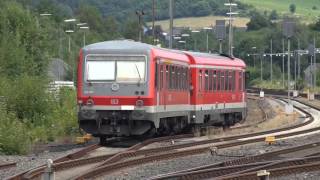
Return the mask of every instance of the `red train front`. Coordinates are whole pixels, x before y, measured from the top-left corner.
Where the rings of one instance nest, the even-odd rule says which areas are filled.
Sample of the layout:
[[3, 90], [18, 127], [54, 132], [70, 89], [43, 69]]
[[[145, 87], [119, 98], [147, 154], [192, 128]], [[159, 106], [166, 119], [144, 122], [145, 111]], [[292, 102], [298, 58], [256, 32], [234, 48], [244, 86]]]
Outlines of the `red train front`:
[[97, 43], [84, 47], [80, 52], [78, 67], [78, 97], [79, 111], [78, 115], [80, 127], [86, 132], [102, 138], [113, 136], [151, 135], [155, 133], [164, 134], [175, 134], [192, 125], [202, 125], [220, 123], [228, 125], [245, 118], [246, 108], [244, 81], [245, 64], [241, 60], [215, 55], [192, 53], [163, 49], [145, 44], [126, 40]]

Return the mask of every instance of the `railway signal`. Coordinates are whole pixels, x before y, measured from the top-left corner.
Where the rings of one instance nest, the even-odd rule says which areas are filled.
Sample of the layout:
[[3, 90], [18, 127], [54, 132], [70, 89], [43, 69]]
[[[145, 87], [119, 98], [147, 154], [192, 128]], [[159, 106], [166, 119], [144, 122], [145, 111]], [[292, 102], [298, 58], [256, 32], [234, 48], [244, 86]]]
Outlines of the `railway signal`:
[[214, 28], [210, 27], [206, 27], [202, 28], [206, 31], [206, 52], [209, 52], [209, 31], [210, 31]]
[[215, 29], [216, 37], [219, 41], [219, 53], [222, 54], [222, 41], [225, 39], [226, 33], [225, 20], [216, 20], [216, 24]]
[[[288, 54], [290, 54], [290, 40], [293, 36], [294, 35], [295, 23], [293, 19], [291, 18], [285, 18], [283, 22], [283, 35], [287, 38], [288, 44]], [[291, 114], [293, 111], [293, 107], [292, 103], [290, 99], [290, 89], [291, 91], [290, 84], [290, 55], [288, 55], [288, 103], [286, 107], [286, 110], [287, 114]]]

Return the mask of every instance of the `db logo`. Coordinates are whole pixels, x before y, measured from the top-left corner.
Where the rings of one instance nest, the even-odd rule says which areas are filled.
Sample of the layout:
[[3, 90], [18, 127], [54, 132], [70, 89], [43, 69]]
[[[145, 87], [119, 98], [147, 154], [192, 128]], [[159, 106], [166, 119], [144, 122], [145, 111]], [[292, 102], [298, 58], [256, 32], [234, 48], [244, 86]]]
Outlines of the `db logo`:
[[116, 105], [119, 104], [119, 100], [117, 99], [111, 99], [111, 103], [112, 105]]

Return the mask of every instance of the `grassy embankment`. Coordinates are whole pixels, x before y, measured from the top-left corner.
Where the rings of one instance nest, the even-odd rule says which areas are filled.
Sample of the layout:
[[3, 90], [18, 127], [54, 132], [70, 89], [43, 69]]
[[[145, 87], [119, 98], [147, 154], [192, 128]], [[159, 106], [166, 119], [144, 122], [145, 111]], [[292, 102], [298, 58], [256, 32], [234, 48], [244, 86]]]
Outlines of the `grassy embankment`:
[[296, 5], [296, 16], [301, 18], [304, 21], [308, 22], [313, 21], [316, 17], [320, 15], [320, 0], [263, 0], [265, 1], [257, 0], [243, 0], [240, 2], [245, 3], [253, 6], [257, 9], [261, 11], [267, 11], [276, 10], [280, 15], [283, 14], [288, 14], [289, 12], [289, 7], [292, 3]]

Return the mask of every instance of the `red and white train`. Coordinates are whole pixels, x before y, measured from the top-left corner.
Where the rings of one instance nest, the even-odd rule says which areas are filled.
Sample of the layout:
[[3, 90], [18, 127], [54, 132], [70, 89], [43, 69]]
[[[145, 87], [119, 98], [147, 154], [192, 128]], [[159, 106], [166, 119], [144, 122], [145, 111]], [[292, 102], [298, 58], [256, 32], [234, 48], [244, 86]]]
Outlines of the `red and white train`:
[[80, 127], [85, 131], [98, 137], [123, 136], [142, 135], [146, 133], [173, 134], [193, 125], [210, 125], [215, 124], [232, 125], [246, 117], [246, 110], [245, 71], [246, 65], [242, 60], [218, 55], [201, 53], [187, 52], [165, 49], [137, 42], [126, 40], [118, 40], [98, 43], [86, 46], [80, 52], [78, 66], [78, 98], [79, 109], [78, 116]]

